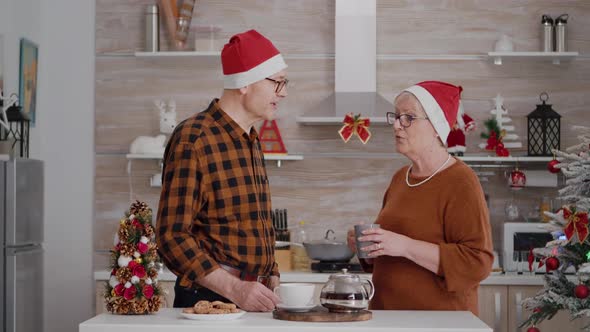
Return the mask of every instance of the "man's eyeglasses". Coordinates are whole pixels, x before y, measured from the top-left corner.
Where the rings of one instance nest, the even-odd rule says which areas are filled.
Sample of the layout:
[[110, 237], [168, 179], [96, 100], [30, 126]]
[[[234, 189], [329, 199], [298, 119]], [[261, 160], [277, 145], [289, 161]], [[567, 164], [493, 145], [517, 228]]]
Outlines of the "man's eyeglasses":
[[278, 80], [272, 79], [270, 78], [266, 78], [266, 79], [275, 83], [276, 85], [275, 89], [275, 93], [280, 93], [287, 85], [289, 81], [288, 79]]
[[388, 124], [393, 125], [397, 119], [398, 120], [399, 120], [402, 127], [406, 128], [410, 127], [413, 121], [417, 119], [428, 119], [428, 117], [419, 117], [409, 114], [399, 114], [392, 112], [387, 112], [386, 115]]

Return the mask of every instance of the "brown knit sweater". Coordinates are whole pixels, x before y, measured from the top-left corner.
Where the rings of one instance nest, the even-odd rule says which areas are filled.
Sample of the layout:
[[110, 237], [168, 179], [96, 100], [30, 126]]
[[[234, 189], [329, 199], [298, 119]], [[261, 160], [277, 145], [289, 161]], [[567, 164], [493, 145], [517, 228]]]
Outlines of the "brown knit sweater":
[[[487, 208], [482, 189], [475, 173], [463, 161], [458, 161], [418, 187], [408, 187], [405, 181], [407, 166], [398, 171], [394, 176], [384, 198], [383, 206], [376, 221], [384, 229], [402, 234], [414, 239], [440, 245], [440, 259], [439, 272], [435, 274], [411, 261], [401, 257], [382, 256], [375, 259], [373, 267], [373, 279], [376, 291], [370, 307], [374, 309], [407, 310], [468, 310], [477, 315], [478, 311], [477, 291], [480, 281], [486, 278], [491, 270], [493, 260], [491, 232]], [[410, 183], [416, 183], [425, 178], [413, 178], [410, 174]]]

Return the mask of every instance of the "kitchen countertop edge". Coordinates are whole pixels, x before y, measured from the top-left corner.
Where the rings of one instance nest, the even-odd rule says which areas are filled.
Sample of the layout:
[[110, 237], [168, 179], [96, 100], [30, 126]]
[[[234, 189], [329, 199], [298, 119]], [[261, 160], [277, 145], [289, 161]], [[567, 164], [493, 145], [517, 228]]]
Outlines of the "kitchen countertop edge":
[[[501, 274], [499, 275], [490, 275], [479, 284], [482, 285], [523, 285], [540, 286], [544, 284], [544, 279], [542, 274], [534, 275], [509, 275]], [[331, 273], [303, 272], [293, 271], [281, 272], [281, 282], [296, 282], [319, 283], [326, 283]], [[95, 281], [105, 281], [109, 279], [110, 271], [105, 270], [103, 271], [94, 271], [94, 277]], [[175, 281], [176, 277], [173, 273], [166, 271], [160, 274], [159, 279], [161, 281]], [[371, 278], [371, 274], [363, 273], [358, 274], [364, 278]], [[567, 277], [575, 280], [575, 274]]]

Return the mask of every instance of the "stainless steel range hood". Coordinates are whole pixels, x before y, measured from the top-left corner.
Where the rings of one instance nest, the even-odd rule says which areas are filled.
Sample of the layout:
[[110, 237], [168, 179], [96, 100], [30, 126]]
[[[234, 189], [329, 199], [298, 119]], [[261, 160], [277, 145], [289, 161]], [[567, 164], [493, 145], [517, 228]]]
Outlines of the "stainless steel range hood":
[[297, 122], [310, 125], [330, 125], [341, 124], [345, 114], [351, 112], [355, 114], [361, 113], [364, 117], [368, 117], [372, 124], [386, 123], [385, 113], [393, 109], [393, 105], [376, 92], [376, 0], [336, 0], [335, 39], [335, 92], [317, 105], [308, 110], [302, 115], [297, 117]]

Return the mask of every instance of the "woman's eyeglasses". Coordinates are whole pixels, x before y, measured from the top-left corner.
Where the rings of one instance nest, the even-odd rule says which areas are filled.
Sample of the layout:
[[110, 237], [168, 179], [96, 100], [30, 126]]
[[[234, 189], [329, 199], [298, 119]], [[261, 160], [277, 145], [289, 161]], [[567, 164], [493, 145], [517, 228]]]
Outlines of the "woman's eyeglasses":
[[402, 127], [406, 128], [410, 127], [413, 121], [417, 119], [428, 119], [428, 117], [419, 117], [409, 114], [399, 114], [392, 112], [387, 112], [386, 115], [387, 119], [387, 123], [390, 125], [394, 125], [395, 121], [399, 120]]
[[275, 83], [276, 84], [275, 91], [276, 94], [280, 93], [287, 85], [289, 81], [288, 79], [278, 80], [273, 79], [269, 78], [266, 78], [266, 79]]

